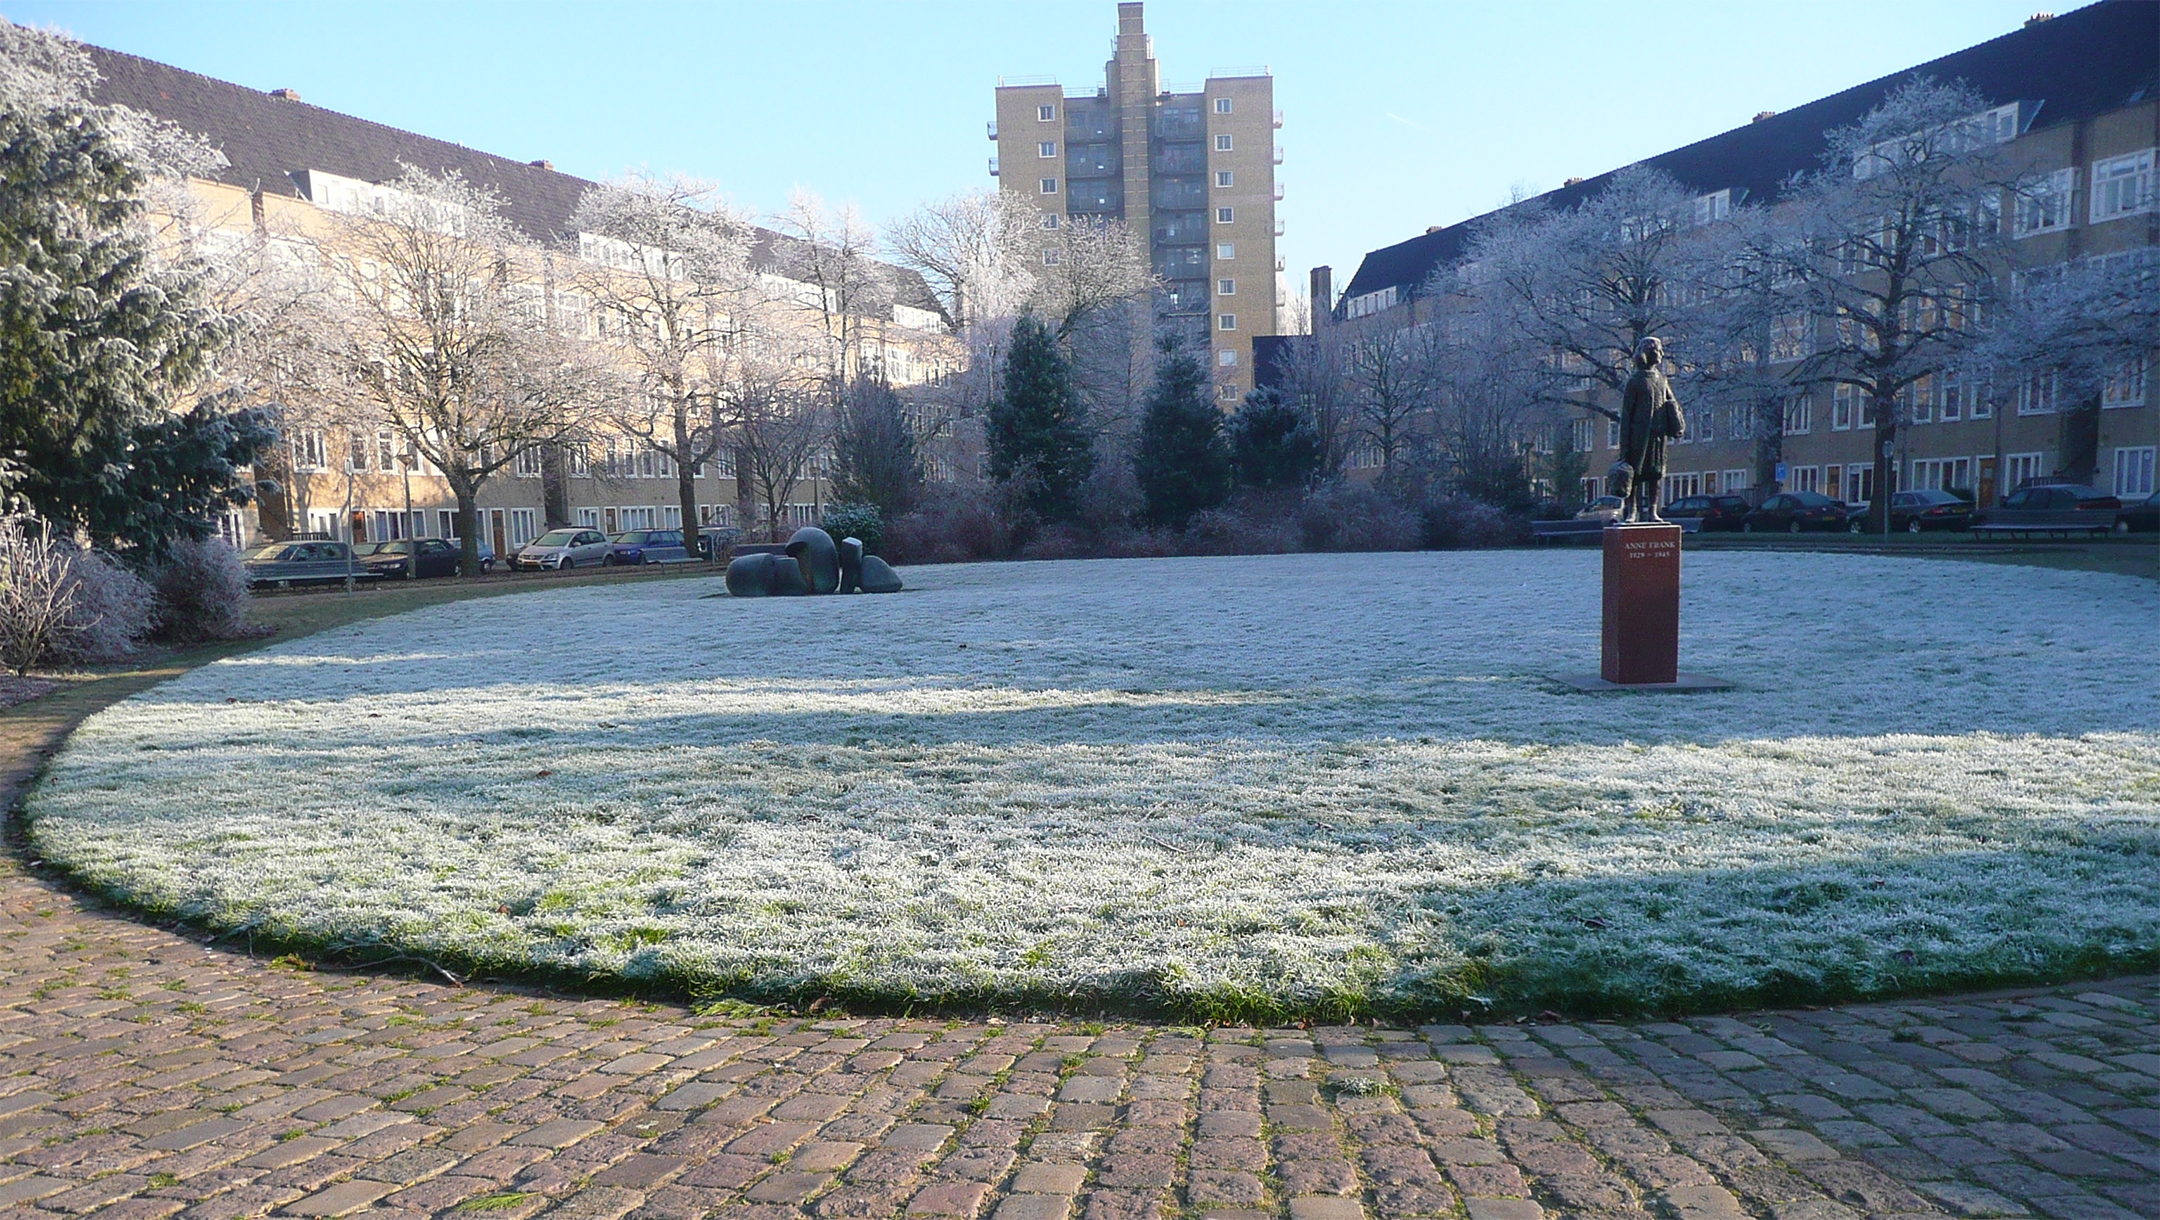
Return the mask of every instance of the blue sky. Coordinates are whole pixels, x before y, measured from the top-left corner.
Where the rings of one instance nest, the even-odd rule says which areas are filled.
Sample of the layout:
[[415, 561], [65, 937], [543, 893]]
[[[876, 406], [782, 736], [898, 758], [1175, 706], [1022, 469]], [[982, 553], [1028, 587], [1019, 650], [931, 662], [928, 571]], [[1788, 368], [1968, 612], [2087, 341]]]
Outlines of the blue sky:
[[[5, 16], [256, 88], [296, 87], [310, 103], [594, 178], [641, 166], [715, 178], [739, 205], [770, 212], [800, 184], [882, 220], [942, 195], [989, 185], [985, 128], [998, 75], [1053, 74], [1070, 89], [1098, 84], [1116, 25], [1113, 1], [642, 3], [160, 3], [0, 0]], [[1588, 2], [1422, 3], [1151, 0], [1145, 14], [1166, 83], [1198, 81], [1217, 68], [1269, 64], [1286, 118], [1282, 249], [1296, 286], [1309, 265], [1332, 262], [1340, 287], [1364, 252], [1491, 209], [1518, 183], [1541, 189], [1607, 170], [2016, 29], [2039, 0], [1763, 0], [1645, 5]]]

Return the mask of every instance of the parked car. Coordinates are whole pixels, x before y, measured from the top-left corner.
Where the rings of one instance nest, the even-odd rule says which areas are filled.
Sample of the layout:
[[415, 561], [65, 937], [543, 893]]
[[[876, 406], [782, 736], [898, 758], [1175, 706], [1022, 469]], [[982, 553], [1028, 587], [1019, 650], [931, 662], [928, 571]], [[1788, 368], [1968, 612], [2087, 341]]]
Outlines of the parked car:
[[1898, 492], [1893, 495], [1890, 508], [1892, 529], [1915, 533], [1925, 530], [1964, 530], [1970, 525], [1974, 511], [1972, 503], [1947, 490], [1923, 489]]
[[509, 560], [512, 570], [566, 569], [605, 563], [610, 552], [610, 542], [599, 530], [587, 528], [562, 528], [548, 531], [515, 551]]
[[1974, 515], [1971, 529], [1987, 533], [2093, 533], [2115, 529], [2122, 506], [2121, 499], [2085, 485], [2027, 482], [2004, 498], [2000, 505]]
[[379, 579], [380, 575], [361, 562], [344, 542], [324, 540], [305, 540], [263, 544], [243, 558], [243, 567], [249, 585], [281, 588], [304, 585], [342, 582], [350, 575], [360, 581]]
[[1624, 507], [1624, 502], [1621, 497], [1606, 495], [1595, 498], [1575, 514], [1576, 520], [1596, 520], [1609, 522], [1615, 520]]
[[1662, 515], [1669, 520], [1699, 519], [1699, 532], [1738, 532], [1749, 510], [1746, 500], [1739, 495], [1695, 495], [1676, 499], [1662, 511]]
[[1794, 491], [1772, 495], [1760, 506], [1746, 513], [1740, 526], [1743, 532], [1783, 532], [1798, 533], [1804, 530], [1839, 531], [1856, 528], [1860, 516], [1850, 506], [1816, 492]]
[[2128, 502], [2118, 513], [2115, 528], [2118, 533], [2141, 532], [2160, 532], [2160, 491], [2146, 497]]
[[369, 570], [386, 579], [409, 579], [458, 575], [460, 553], [450, 542], [439, 539], [406, 539], [364, 544], [355, 547], [355, 553]]
[[649, 563], [681, 562], [689, 557], [684, 542], [682, 531], [673, 529], [628, 530], [610, 537], [610, 551], [605, 562], [611, 565], [639, 565]]

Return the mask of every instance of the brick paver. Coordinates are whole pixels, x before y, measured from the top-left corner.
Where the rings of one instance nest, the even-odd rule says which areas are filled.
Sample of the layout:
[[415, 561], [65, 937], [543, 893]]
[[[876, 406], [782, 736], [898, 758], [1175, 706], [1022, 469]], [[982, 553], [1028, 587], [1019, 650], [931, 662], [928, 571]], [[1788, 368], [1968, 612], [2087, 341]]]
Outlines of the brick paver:
[[0, 865], [0, 1205], [9, 1215], [202, 1218], [348, 1215], [782, 1220], [863, 1217], [1023, 1220], [1323, 1220], [1617, 1218], [1820, 1220], [1931, 1216], [2160, 1217], [2160, 979], [2142, 978], [1990, 996], [1662, 1022], [1229, 1029], [912, 1019], [769, 1019], [705, 1016], [681, 1007], [282, 967], [111, 914], [10, 864]]

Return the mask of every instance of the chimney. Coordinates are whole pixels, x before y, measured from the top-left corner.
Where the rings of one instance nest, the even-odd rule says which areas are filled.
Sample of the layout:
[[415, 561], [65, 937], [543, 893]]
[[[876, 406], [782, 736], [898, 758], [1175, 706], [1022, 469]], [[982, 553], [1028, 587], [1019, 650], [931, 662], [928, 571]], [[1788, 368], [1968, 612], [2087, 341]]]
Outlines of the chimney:
[[1563, 189], [1578, 186], [1587, 180], [1582, 177], [1570, 177], [1564, 180]]
[[1332, 318], [1333, 300], [1332, 271], [1330, 266], [1323, 265], [1310, 269], [1309, 277], [1311, 328], [1316, 335]]
[[2031, 28], [2035, 26], [2053, 20], [2054, 14], [2047, 12], [2038, 12], [2029, 17], [2024, 24], [2024, 28]]
[[301, 95], [298, 90], [287, 87], [270, 90], [268, 95], [281, 100], [297, 102], [301, 100]]
[[1753, 123], [1761, 123], [1776, 116], [1777, 112], [1773, 110], [1765, 110], [1757, 113], [1750, 122]]
[[1441, 232], [1444, 226], [1438, 225], [1428, 225], [1424, 232], [1429, 235]]
[[553, 172], [554, 166], [551, 160], [543, 159], [529, 161], [528, 163], [531, 167]]

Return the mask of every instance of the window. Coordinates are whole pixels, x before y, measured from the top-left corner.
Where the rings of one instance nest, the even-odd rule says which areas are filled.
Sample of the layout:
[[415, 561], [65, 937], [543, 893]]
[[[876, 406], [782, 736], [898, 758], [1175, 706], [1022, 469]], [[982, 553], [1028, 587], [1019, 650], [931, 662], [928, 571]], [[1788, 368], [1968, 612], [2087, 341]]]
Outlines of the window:
[[1219, 134], [1215, 136], [1214, 146], [1215, 150], [1221, 152], [1231, 151], [1233, 147], [1233, 137], [1229, 134]]
[[1585, 452], [1593, 448], [1595, 439], [1594, 419], [1584, 418], [1571, 421], [1570, 435], [1572, 448], [1577, 452]]
[[292, 463], [295, 470], [308, 471], [322, 470], [327, 467], [325, 435], [319, 431], [303, 431], [294, 435], [292, 447]]
[[1217, 207], [1216, 212], [1217, 223], [1225, 224], [1234, 223], [1235, 211], [1233, 207]]
[[2117, 367], [2104, 384], [2102, 392], [2102, 407], [2107, 408], [2126, 408], [2143, 406], [2146, 396], [2146, 376], [2147, 362], [2140, 357]]
[[1041, 228], [1048, 230], [1055, 230], [1059, 228], [1061, 222], [1059, 214], [1052, 212], [1045, 212], [1041, 218]]
[[1812, 354], [1812, 319], [1803, 312], [1777, 316], [1772, 320], [1769, 357], [1772, 362], [1784, 362], [1798, 360]]
[[2020, 380], [2018, 400], [2018, 414], [2023, 415], [2047, 414], [2055, 411], [2058, 380], [2055, 370], [2044, 370], [2029, 374]]
[[456, 531], [456, 514], [454, 510], [437, 510], [438, 537], [445, 539], [455, 539], [459, 537]]
[[537, 534], [536, 510], [527, 508], [513, 508], [508, 511], [508, 544], [513, 547], [520, 546], [532, 540]]
[[1853, 504], [1866, 504], [1872, 501], [1874, 484], [1874, 468], [1867, 464], [1848, 464], [1845, 470], [1845, 491], [1841, 499]]
[[1038, 143], [1038, 154], [1040, 158], [1054, 158], [1057, 154], [1057, 146], [1055, 141], [1043, 141]]
[[1056, 107], [1052, 104], [1040, 104], [1036, 109], [1038, 121], [1047, 122], [1056, 120]]
[[2013, 492], [2027, 481], [2042, 476], [2042, 453], [2009, 453], [2005, 459], [2007, 475], [2003, 486]]
[[2155, 483], [2155, 446], [2133, 448], [2118, 448], [2115, 452], [2115, 473], [2114, 492], [2120, 498], [2151, 496]]
[[1061, 252], [1054, 248], [1047, 248], [1042, 251], [1044, 266], [1058, 266], [1061, 262]]
[[1237, 315], [1230, 313], [1225, 313], [1218, 316], [1218, 329], [1222, 331], [1233, 331], [1237, 329]]
[[1214, 98], [1214, 113], [1227, 115], [1233, 113], [1233, 99], [1226, 97]]
[[1811, 430], [1812, 422], [1812, 397], [1804, 394], [1787, 403], [1784, 416], [1783, 432], [1788, 435], [1808, 434]]
[[2013, 233], [2020, 238], [2068, 228], [2072, 214], [2072, 206], [2078, 170], [2071, 166], [2040, 177], [2029, 191], [2019, 193], [2013, 213]]
[[1606, 433], [1606, 448], [1618, 448], [1620, 443], [1620, 425], [1618, 419], [1608, 419]]
[[1216, 259], [1221, 260], [1233, 260], [1235, 256], [1235, 243], [1218, 243], [1216, 247]]
[[596, 507], [580, 507], [575, 510], [576, 524], [582, 528], [598, 529], [600, 525], [600, 510]]
[[1238, 353], [1233, 349], [1222, 349], [1217, 352], [1218, 365], [1222, 367], [1235, 367], [1238, 361]]
[[1047, 177], [1040, 180], [1040, 192], [1045, 195], [1053, 195], [1058, 192], [1057, 179], [1053, 177]]
[[368, 467], [368, 459], [370, 451], [369, 440], [365, 433], [353, 432], [349, 437], [347, 469], [351, 471], [366, 471]]
[[2147, 149], [2132, 154], [2095, 162], [2092, 168], [2089, 224], [2152, 210], [2154, 204], [2154, 149]]
[[1218, 280], [1218, 295], [1225, 296], [1236, 295], [1236, 280], [1232, 278], [1223, 278]]
[[1751, 477], [1748, 471], [1739, 469], [1731, 469], [1723, 472], [1719, 485], [1723, 492], [1730, 494], [1741, 490], [1750, 485]]
[[1807, 492], [1819, 492], [1821, 488], [1821, 468], [1813, 466], [1802, 466], [1790, 470], [1791, 479], [1788, 486], [1791, 490]]
[[1925, 376], [1909, 383], [1899, 391], [1898, 398], [1901, 415], [1915, 425], [1923, 425], [1932, 422], [1934, 402], [1931, 388], [1932, 378]]
[[1833, 407], [1831, 424], [1833, 431], [1843, 431], [1852, 429], [1856, 413], [1857, 387], [1840, 383], [1833, 388]]
[[1728, 189], [1697, 197], [1693, 202], [1693, 218], [1695, 226], [1699, 227], [1727, 219], [1730, 213], [1730, 190]]
[[1219, 188], [1227, 188], [1234, 186], [1234, 172], [1229, 170], [1220, 170], [1215, 172], [1215, 186]]
[[1968, 389], [1961, 374], [1955, 370], [1947, 370], [1935, 376], [1933, 385], [1936, 415], [1941, 422], [1956, 422], [1964, 418]]

